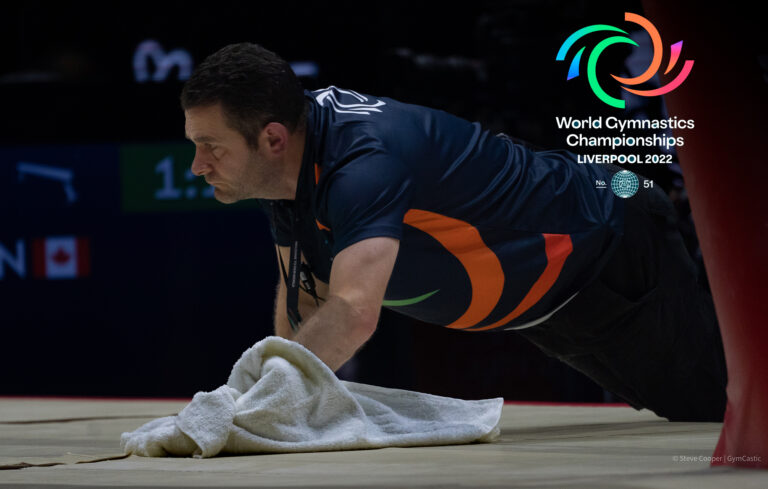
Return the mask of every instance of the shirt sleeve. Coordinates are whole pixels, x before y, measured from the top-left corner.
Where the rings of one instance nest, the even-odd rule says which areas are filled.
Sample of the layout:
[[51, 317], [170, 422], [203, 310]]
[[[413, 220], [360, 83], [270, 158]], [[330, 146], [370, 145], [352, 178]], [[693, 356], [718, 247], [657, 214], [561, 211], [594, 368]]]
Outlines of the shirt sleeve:
[[328, 187], [327, 208], [328, 223], [334, 241], [331, 253], [334, 257], [343, 249], [363, 239], [385, 236], [401, 239], [404, 215], [410, 207], [413, 187], [412, 174], [404, 163], [384, 153], [375, 153], [361, 156], [346, 164], [333, 175]]
[[279, 201], [262, 199], [258, 199], [261, 206], [269, 221], [272, 238], [276, 245], [281, 246], [291, 246], [292, 232], [290, 224], [290, 215], [284, 205]]

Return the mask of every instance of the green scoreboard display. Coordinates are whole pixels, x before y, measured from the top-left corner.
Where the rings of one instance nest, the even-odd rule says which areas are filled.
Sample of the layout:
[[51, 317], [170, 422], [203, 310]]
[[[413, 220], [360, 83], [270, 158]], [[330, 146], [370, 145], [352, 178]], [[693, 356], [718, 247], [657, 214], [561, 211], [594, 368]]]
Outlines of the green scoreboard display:
[[169, 143], [165, 144], [121, 144], [119, 152], [123, 213], [177, 211], [236, 208], [259, 208], [257, 200], [246, 200], [232, 204], [223, 204], [214, 199], [214, 187], [206, 183], [202, 177], [195, 176], [190, 169], [194, 156], [194, 145], [187, 143]]

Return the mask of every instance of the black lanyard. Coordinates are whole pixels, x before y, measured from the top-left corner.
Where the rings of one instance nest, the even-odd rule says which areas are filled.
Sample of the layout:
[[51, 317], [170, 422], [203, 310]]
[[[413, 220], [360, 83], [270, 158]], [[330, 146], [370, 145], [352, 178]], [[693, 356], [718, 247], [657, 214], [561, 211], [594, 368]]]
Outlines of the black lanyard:
[[[287, 273], [281, 254], [278, 253], [281, 268], [287, 291], [286, 302], [287, 317], [294, 332], [298, 331], [302, 319], [298, 307], [298, 296], [299, 288], [303, 289], [313, 297], [318, 307], [320, 299], [317, 295], [311, 269], [306, 263], [301, 263], [301, 248], [299, 240], [299, 229], [301, 221], [296, 200], [290, 212], [291, 234], [291, 240], [289, 266]], [[275, 207], [275, 203], [271, 202], [274, 226], [277, 222]]]

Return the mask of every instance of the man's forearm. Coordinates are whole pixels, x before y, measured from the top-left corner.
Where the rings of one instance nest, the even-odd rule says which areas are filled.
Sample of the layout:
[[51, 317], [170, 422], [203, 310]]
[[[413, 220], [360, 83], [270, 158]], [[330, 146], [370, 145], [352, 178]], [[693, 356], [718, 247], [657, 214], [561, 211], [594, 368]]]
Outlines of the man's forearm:
[[276, 294], [274, 316], [274, 325], [275, 335], [291, 340], [293, 339], [293, 333], [285, 310], [286, 306], [285, 288], [281, 280], [278, 284]]
[[362, 311], [353, 307], [341, 297], [330, 295], [314, 314], [303, 323], [293, 339], [307, 348], [311, 351], [335, 372], [354, 355], [357, 350], [368, 340], [375, 330], [379, 312]]

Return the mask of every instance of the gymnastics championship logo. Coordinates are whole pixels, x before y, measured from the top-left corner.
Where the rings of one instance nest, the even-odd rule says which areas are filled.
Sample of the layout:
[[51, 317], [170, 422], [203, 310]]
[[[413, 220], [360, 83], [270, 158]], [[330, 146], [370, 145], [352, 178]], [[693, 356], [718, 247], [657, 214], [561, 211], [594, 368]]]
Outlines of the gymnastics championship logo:
[[[639, 90], [622, 85], [636, 85], [646, 82], [654, 76], [661, 65], [663, 49], [661, 38], [656, 28], [650, 21], [639, 15], [625, 12], [625, 21], [640, 25], [650, 36], [653, 46], [653, 56], [650, 64], [645, 72], [633, 78], [625, 78], [610, 74], [614, 79], [622, 84], [621, 88], [636, 95], [649, 97], [662, 95], [670, 92], [682, 84], [691, 71], [694, 61], [686, 60], [680, 73], [669, 83], [659, 88], [651, 90]], [[587, 76], [589, 84], [593, 92], [600, 100], [609, 105], [621, 109], [625, 108], [625, 101], [608, 95], [597, 81], [596, 68], [598, 57], [608, 46], [619, 43], [623, 43], [639, 46], [636, 42], [628, 37], [618, 35], [604, 39], [595, 46], [589, 56], [587, 63]], [[596, 24], [579, 29], [568, 37], [558, 51], [556, 61], [564, 61], [568, 51], [575, 42], [585, 36], [594, 32], [605, 31], [617, 32], [628, 35], [626, 31], [609, 25], [601, 24]], [[576, 54], [571, 63], [566, 80], [570, 80], [578, 76], [581, 59], [586, 47], [582, 47]], [[671, 71], [680, 57], [683, 41], [679, 41], [671, 46], [671, 55], [664, 75]]]

